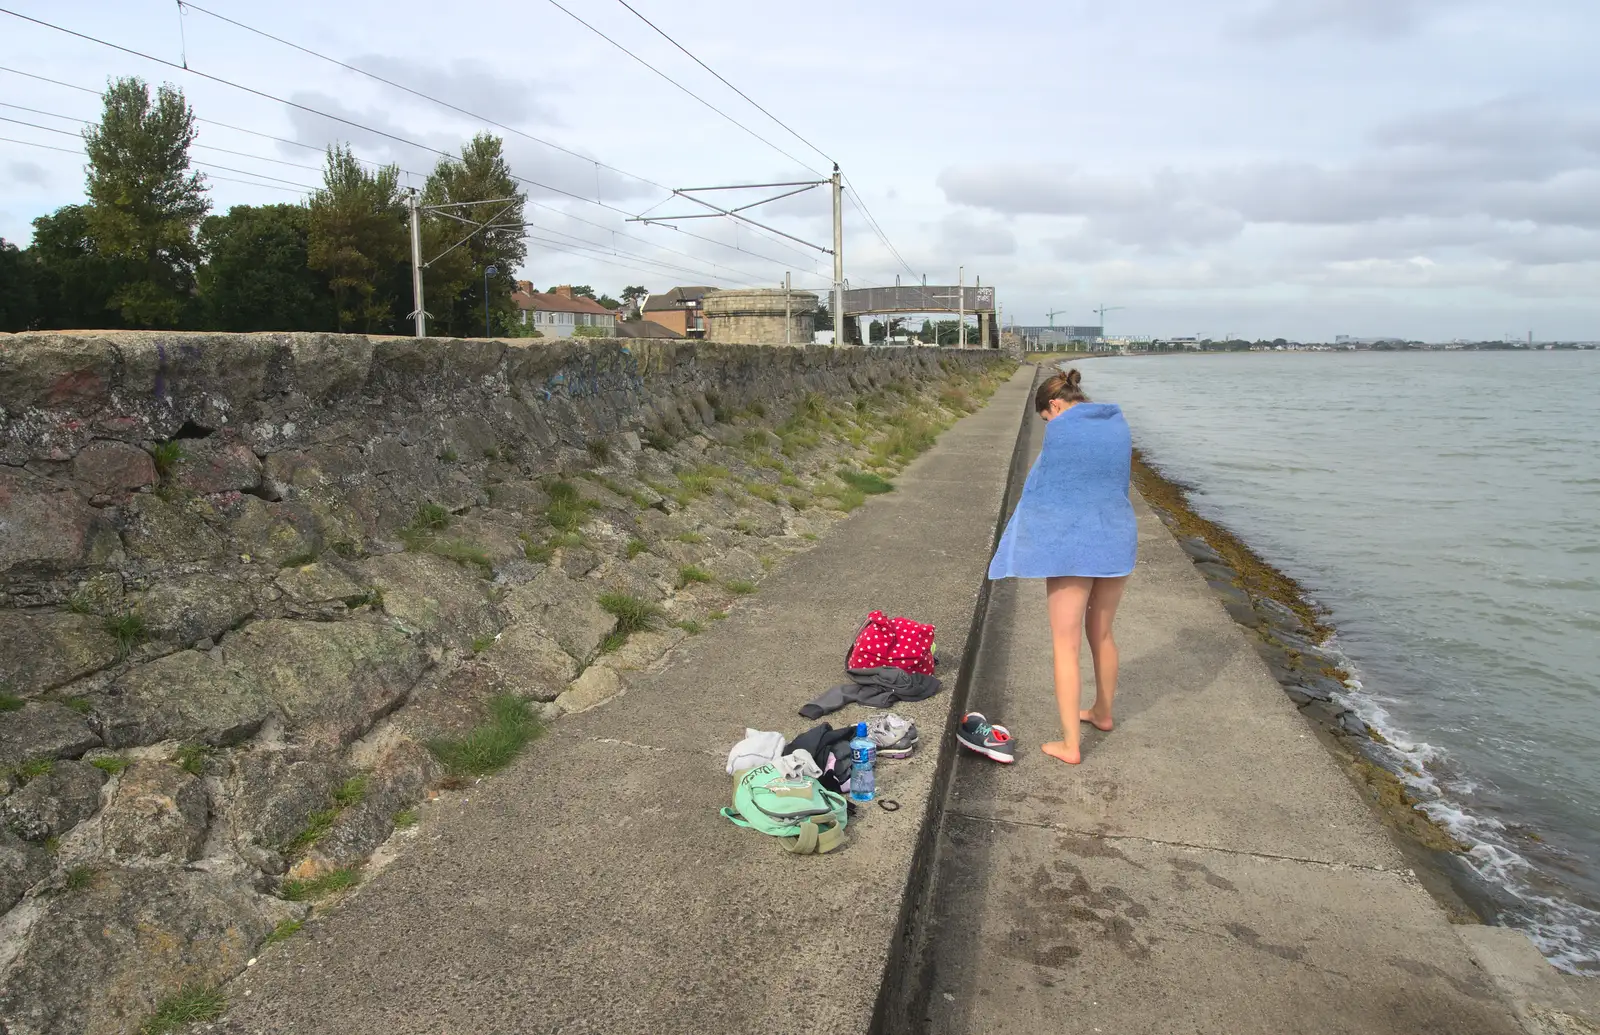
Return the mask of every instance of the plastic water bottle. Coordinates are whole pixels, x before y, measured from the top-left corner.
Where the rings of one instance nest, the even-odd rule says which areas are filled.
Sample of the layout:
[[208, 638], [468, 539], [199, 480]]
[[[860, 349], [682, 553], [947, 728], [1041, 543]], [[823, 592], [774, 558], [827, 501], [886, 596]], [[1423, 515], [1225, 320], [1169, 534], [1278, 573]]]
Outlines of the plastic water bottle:
[[867, 723], [857, 723], [855, 735], [850, 744], [852, 756], [852, 768], [849, 795], [850, 799], [859, 802], [869, 802], [875, 799], [875, 765], [877, 750], [875, 743], [868, 737]]

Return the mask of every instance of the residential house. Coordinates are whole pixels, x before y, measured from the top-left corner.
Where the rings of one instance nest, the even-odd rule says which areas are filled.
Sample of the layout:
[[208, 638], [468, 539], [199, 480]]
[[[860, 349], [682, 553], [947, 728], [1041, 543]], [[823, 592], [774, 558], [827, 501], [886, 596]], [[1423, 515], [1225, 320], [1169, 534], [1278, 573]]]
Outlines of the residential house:
[[717, 289], [707, 286], [678, 286], [662, 294], [647, 296], [643, 306], [645, 318], [670, 329], [685, 337], [692, 338], [705, 338], [706, 326], [703, 310], [703, 302], [705, 295]]
[[559, 286], [547, 293], [536, 292], [530, 281], [518, 281], [512, 299], [518, 310], [520, 324], [538, 330], [543, 337], [571, 338], [578, 328], [596, 328], [603, 336], [614, 337], [618, 333], [615, 313], [588, 297], [575, 295], [570, 285]]
[[616, 336], [620, 338], [681, 339], [684, 335], [651, 320], [639, 320], [619, 320], [616, 325]]

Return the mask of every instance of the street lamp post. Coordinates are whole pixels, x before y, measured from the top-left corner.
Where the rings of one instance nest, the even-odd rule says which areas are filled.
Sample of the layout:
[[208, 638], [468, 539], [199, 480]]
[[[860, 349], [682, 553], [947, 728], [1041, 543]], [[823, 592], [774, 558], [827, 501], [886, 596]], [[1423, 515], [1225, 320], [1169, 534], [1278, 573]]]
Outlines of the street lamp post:
[[498, 271], [496, 265], [490, 265], [485, 268], [484, 277], [485, 321], [485, 337], [491, 337], [489, 300], [488, 283], [491, 276], [495, 275]]

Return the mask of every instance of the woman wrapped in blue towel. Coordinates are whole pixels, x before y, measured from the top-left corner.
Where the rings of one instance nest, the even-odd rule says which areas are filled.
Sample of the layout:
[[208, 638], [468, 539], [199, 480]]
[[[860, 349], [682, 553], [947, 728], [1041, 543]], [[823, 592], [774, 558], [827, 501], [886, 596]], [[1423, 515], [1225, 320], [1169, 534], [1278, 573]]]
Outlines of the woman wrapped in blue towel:
[[[1047, 425], [1042, 449], [1029, 474], [990, 567], [989, 578], [1045, 578], [1054, 655], [1055, 689], [1064, 738], [1041, 745], [1045, 753], [1073, 765], [1081, 762], [1079, 723], [1088, 721], [1103, 731], [1111, 731], [1119, 659], [1112, 631], [1115, 615], [1136, 558], [1136, 523], [1130, 499], [1131, 434], [1118, 405], [1091, 402], [1080, 388], [1081, 374], [1075, 369], [1049, 377], [1036, 392], [1035, 408]], [[1091, 647], [1097, 694], [1091, 708], [1081, 708], [1080, 643], [1085, 633]]]

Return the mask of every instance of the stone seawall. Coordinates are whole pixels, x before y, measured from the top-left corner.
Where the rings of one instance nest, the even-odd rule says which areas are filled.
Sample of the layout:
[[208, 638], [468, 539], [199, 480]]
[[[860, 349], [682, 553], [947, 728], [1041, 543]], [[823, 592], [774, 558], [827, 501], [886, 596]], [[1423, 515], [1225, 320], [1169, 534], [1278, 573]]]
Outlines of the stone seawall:
[[128, 1032], [185, 988], [197, 995], [237, 972], [268, 938], [290, 934], [313, 900], [353, 884], [374, 849], [415, 820], [414, 803], [493, 768], [493, 739], [598, 703], [758, 585], [763, 573], [860, 503], [863, 476], [890, 478], [945, 426], [977, 405], [1009, 367], [993, 353], [597, 341], [560, 344], [299, 334], [115, 333], [0, 336], [0, 978], [0, 1024], [18, 1032]]

